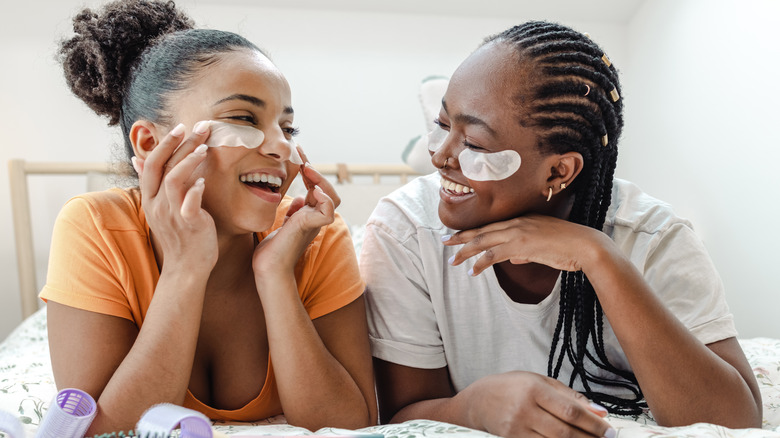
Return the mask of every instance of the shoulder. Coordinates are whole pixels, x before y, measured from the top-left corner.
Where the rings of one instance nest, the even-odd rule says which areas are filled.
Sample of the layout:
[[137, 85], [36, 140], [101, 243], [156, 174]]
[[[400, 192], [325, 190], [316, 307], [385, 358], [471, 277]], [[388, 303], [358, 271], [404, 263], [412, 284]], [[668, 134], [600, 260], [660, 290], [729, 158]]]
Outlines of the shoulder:
[[367, 228], [376, 227], [390, 234], [399, 240], [405, 240], [410, 236], [416, 234], [422, 229], [434, 231], [440, 233], [446, 228], [440, 221], [438, 213], [440, 178], [437, 172], [429, 175], [418, 177], [380, 200], [376, 208], [367, 221]]
[[103, 191], [87, 193], [73, 197], [63, 207], [58, 217], [58, 221], [67, 221], [77, 224], [93, 223], [100, 228], [122, 230], [130, 228], [134, 229], [144, 227], [145, 221], [141, 205], [141, 198], [140, 191], [136, 188], [124, 189], [115, 188]]
[[644, 192], [634, 183], [616, 178], [613, 183], [611, 204], [606, 216], [604, 227], [604, 231], [611, 235], [617, 229], [638, 233], [654, 234], [663, 233], [672, 228], [681, 226], [692, 229], [692, 224], [687, 220], [677, 215], [670, 204], [653, 197]]

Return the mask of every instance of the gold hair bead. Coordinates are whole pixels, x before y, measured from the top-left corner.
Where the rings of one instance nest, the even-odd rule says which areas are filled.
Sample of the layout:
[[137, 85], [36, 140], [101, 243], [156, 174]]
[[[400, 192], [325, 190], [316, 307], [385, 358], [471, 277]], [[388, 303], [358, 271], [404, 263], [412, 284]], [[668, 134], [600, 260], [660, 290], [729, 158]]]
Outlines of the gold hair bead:
[[604, 63], [605, 63], [607, 67], [610, 67], [611, 65], [611, 63], [609, 59], [606, 54], [603, 54], [602, 58], [601, 58]]
[[608, 142], [608, 136], [606, 133], [601, 139], [602, 146], [607, 146]]
[[612, 97], [613, 102], [617, 102], [620, 98], [619, 94], [616, 88], [612, 88], [614, 89], [610, 92], [611, 99]]
[[586, 32], [582, 34], [584, 35], [584, 36], [589, 39], [591, 38], [589, 33]]

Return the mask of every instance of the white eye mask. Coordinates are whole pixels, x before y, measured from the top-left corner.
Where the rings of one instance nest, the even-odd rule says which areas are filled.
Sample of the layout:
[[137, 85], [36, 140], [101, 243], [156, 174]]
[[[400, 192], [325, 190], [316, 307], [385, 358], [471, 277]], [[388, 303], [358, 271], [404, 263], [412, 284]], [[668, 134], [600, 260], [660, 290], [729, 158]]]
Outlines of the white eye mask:
[[[205, 144], [209, 147], [244, 147], [248, 149], [253, 149], [261, 146], [265, 137], [263, 132], [251, 126], [241, 125], [223, 122], [210, 121], [210, 135]], [[290, 154], [285, 158], [295, 164], [300, 165], [304, 163], [297, 151], [295, 140], [291, 138], [288, 142]]]
[[[496, 181], [505, 179], [511, 176], [519, 169], [522, 160], [518, 152], [510, 149], [498, 152], [489, 153], [487, 152], [477, 152], [466, 147], [458, 156], [458, 161], [464, 176], [471, 180], [478, 181]], [[428, 135], [428, 150], [435, 153], [443, 144], [448, 132], [437, 125]]]

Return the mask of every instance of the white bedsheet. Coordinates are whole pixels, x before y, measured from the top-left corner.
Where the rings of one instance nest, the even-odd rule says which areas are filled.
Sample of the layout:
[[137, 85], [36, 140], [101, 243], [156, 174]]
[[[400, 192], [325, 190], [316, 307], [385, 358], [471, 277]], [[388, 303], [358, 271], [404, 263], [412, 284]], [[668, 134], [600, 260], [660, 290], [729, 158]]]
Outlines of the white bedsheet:
[[[32, 438], [56, 390], [52, 376], [46, 331], [46, 311], [44, 307], [22, 323], [0, 346], [0, 410], [8, 412], [18, 417], [24, 424], [26, 436]], [[764, 419], [762, 429], [729, 429], [710, 424], [696, 424], [684, 427], [668, 428], [658, 426], [648, 417], [633, 418], [609, 416], [608, 421], [617, 429], [619, 438], [642, 437], [780, 437], [780, 339], [755, 338], [739, 340], [758, 380], [763, 398]], [[488, 437], [492, 435], [486, 433], [444, 423], [424, 420], [415, 420], [400, 424], [375, 426], [350, 432], [366, 432], [383, 434], [387, 437], [409, 438], [414, 437], [439, 437], [456, 435], [460, 437]], [[217, 422], [213, 425], [216, 430], [229, 435], [304, 435], [312, 433], [304, 429], [285, 424], [283, 416], [252, 423]], [[348, 431], [337, 429], [321, 429], [318, 434], [343, 434]]]

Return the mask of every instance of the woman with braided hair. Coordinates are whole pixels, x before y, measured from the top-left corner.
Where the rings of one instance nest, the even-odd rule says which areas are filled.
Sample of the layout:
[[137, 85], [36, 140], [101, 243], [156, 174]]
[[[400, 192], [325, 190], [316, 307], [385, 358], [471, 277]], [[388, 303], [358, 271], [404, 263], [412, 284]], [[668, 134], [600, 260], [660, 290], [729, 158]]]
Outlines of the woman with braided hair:
[[[736, 339], [736, 332], [717, 271], [688, 221], [675, 216], [668, 205], [641, 192], [634, 184], [613, 178], [622, 124], [622, 103], [617, 71], [603, 51], [585, 35], [553, 22], [529, 22], [489, 38], [457, 68], [444, 95], [435, 130], [429, 134], [429, 148], [437, 173], [415, 180], [379, 203], [368, 223], [360, 261], [367, 284], [367, 304], [381, 422], [426, 418], [459, 424], [505, 436], [615, 436], [615, 432], [603, 418], [607, 413], [633, 415], [649, 412], [662, 426], [709, 422], [737, 428], [760, 426], [761, 404], [753, 374]], [[702, 370], [694, 375], [680, 370]]]
[[[340, 201], [329, 182], [310, 165], [292, 138], [296, 133], [290, 87], [283, 74], [258, 47], [236, 33], [196, 28], [170, 1], [121, 0], [105, 4], [97, 13], [87, 9], [74, 17], [74, 35], [62, 43], [60, 53], [70, 89], [95, 112], [121, 127], [127, 155], [138, 173], [139, 187], [83, 194], [68, 201], [58, 217], [53, 233], [47, 281], [40, 296], [48, 302], [48, 331], [54, 377], [58, 388], [80, 388], [97, 399], [98, 411], [87, 435], [131, 429], [147, 408], [158, 403], [172, 403], [195, 409], [212, 419], [254, 421], [284, 413], [288, 423], [315, 430], [325, 426], [357, 428], [376, 424], [376, 405], [362, 281], [346, 223], [333, 211]], [[283, 196], [299, 171], [307, 184], [307, 196], [293, 199]]]

